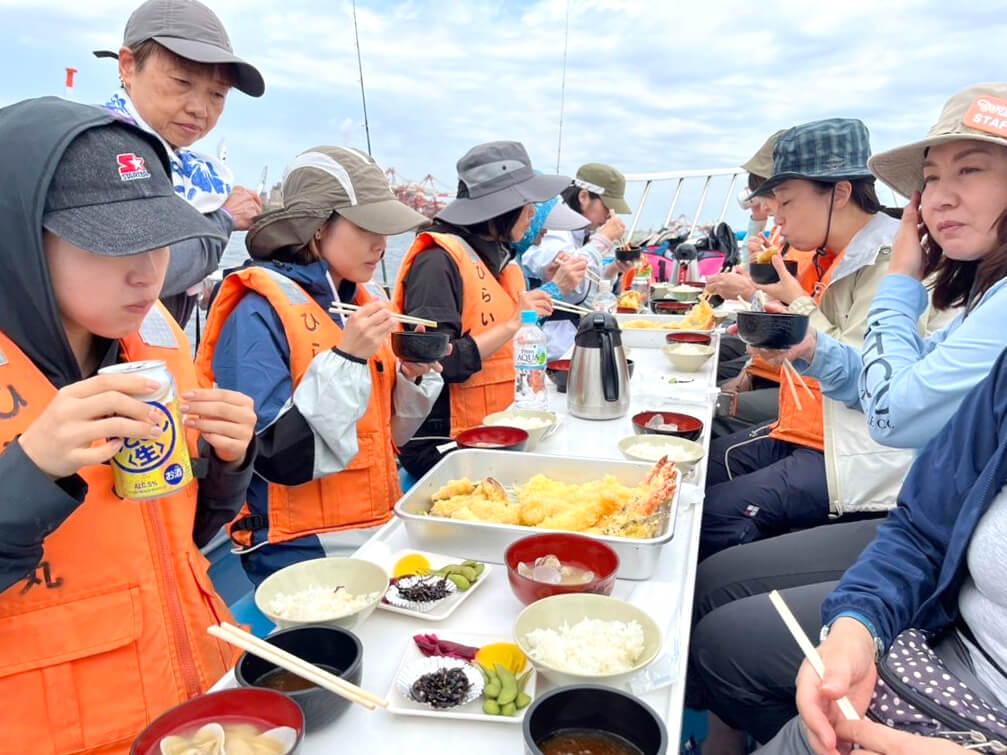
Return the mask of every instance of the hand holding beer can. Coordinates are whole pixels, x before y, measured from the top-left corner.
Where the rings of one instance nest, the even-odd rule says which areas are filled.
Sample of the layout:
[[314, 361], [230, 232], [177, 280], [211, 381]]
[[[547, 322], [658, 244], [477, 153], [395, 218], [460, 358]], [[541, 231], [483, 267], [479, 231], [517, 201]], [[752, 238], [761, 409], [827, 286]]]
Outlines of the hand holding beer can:
[[164, 361], [151, 360], [119, 364], [100, 369], [98, 374], [121, 374], [140, 375], [157, 383], [161, 386], [156, 392], [136, 397], [159, 412], [160, 436], [150, 439], [125, 439], [122, 447], [111, 460], [116, 494], [123, 498], [135, 500], [150, 500], [170, 495], [184, 488], [193, 478], [185, 431], [181, 422], [176, 384]]

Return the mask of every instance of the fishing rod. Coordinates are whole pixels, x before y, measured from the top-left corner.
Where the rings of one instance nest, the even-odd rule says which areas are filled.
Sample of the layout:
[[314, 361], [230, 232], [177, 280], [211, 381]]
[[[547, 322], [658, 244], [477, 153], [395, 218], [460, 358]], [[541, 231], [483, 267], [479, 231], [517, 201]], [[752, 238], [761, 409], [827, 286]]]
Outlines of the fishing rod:
[[[356, 50], [358, 61], [358, 70], [360, 81], [361, 96], [368, 155], [373, 157], [369, 129], [369, 123], [367, 111], [364, 78], [362, 67], [362, 59], [359, 38], [355, 0], [352, 1], [352, 10]], [[387, 288], [388, 284], [388, 277], [385, 256], [383, 255], [381, 259], [381, 268], [384, 286]]]
[[560, 164], [563, 130], [563, 121], [565, 101], [565, 87], [567, 68], [567, 61], [569, 30], [569, 10], [570, 12], [569, 0], [566, 1], [566, 14], [564, 44], [562, 73], [559, 124], [556, 169], [557, 175], [560, 170]]

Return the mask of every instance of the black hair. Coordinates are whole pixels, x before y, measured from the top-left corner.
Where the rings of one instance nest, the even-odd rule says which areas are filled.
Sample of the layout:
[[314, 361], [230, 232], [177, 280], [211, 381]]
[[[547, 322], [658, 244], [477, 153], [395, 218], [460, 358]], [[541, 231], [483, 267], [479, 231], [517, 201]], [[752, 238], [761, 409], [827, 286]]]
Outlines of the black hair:
[[[579, 194], [582, 188], [576, 184], [572, 184], [561, 193], [562, 200], [575, 212], [582, 213], [582, 209], [579, 197]], [[590, 200], [601, 199], [601, 195], [588, 191]]]
[[[883, 213], [900, 220], [903, 212], [900, 208], [885, 207], [878, 198], [875, 187], [875, 180], [872, 176], [854, 179], [848, 179], [851, 186], [850, 202], [867, 214], [873, 215]], [[809, 180], [819, 193], [824, 194], [832, 192], [837, 183]]]
[[[274, 251], [269, 255], [268, 259], [273, 261], [302, 266], [312, 264], [318, 260], [316, 254], [312, 251], [310, 242], [301, 246], [292, 246], [282, 247]], [[323, 230], [335, 224], [340, 217], [338, 213], [333, 212], [331, 216], [320, 226], [319, 231]]]
[[489, 220], [470, 225], [466, 227], [470, 233], [487, 238], [511, 244], [511, 232], [525, 210], [523, 205], [501, 214]]
[[750, 194], [756, 191], [768, 180], [767, 177], [760, 176], [749, 172], [747, 184]]

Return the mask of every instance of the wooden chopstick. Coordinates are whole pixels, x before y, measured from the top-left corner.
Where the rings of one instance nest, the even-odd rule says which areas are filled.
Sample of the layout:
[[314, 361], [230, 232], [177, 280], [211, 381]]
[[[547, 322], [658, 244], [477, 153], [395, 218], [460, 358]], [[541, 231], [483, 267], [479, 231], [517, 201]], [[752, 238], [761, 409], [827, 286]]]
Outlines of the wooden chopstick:
[[[404, 323], [418, 325], [423, 325], [428, 328], [438, 328], [438, 323], [432, 320], [405, 315], [396, 312], [392, 312], [393, 319]], [[337, 314], [351, 314], [361, 308], [357, 305], [339, 302], [333, 302], [328, 311]]]
[[577, 314], [589, 314], [594, 311], [592, 310], [581, 306], [568, 303], [564, 301], [553, 298], [552, 301], [554, 309], [560, 310]]
[[789, 369], [793, 376], [812, 399], [815, 400], [815, 396], [800, 374], [790, 360], [787, 359], [783, 361], [785, 369]]
[[[811, 643], [807, 636], [777, 590], [773, 590], [769, 595], [770, 600], [811, 665], [818, 674], [820, 678], [824, 678], [825, 672], [824, 664], [817, 650]], [[859, 717], [848, 698], [844, 696], [836, 702], [845, 719], [850, 721], [859, 720]]]
[[232, 625], [226, 622], [219, 625], [211, 625], [207, 630], [210, 635], [242, 649], [346, 699], [372, 710], [378, 706], [387, 707], [388, 701], [329, 672]]
[[789, 388], [798, 411], [803, 411], [791, 374], [784, 366], [782, 370], [783, 375], [786, 379]]

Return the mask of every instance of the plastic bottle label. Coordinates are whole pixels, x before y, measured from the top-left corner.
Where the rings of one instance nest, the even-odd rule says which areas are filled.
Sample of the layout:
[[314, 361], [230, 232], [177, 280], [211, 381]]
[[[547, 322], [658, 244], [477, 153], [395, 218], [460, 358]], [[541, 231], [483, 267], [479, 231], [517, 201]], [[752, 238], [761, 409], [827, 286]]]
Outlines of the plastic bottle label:
[[545, 369], [547, 361], [547, 354], [545, 349], [539, 344], [527, 344], [517, 347], [515, 355], [515, 364], [517, 368], [532, 369]]

